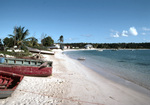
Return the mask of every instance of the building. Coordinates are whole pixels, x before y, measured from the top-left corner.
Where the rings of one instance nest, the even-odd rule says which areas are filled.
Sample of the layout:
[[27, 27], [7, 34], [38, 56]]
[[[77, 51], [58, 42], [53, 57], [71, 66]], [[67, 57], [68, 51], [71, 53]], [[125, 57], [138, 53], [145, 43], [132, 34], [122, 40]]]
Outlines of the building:
[[90, 44], [88, 44], [84, 46], [86, 49], [90, 49], [94, 47]]
[[60, 49], [60, 45], [59, 44], [55, 44], [49, 47], [51, 49]]

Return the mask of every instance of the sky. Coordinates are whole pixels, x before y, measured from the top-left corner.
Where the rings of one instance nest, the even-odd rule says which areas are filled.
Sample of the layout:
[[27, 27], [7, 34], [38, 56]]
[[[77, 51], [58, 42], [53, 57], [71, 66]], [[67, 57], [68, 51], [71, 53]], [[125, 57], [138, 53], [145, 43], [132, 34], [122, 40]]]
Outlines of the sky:
[[81, 43], [79, 42], [88, 43], [128, 43], [132, 42], [137, 43], [146, 42], [150, 42], [150, 0], [0, 0], [0, 39], [5, 39], [3, 38], [8, 37], [9, 34], [13, 34], [14, 27], [17, 26], [25, 27], [25, 29], [28, 29], [30, 34], [29, 33], [28, 37], [33, 37], [37, 38], [39, 43], [45, 34], [52, 37], [56, 43], [57, 43], [60, 36], [63, 35], [64, 39], [64, 43]]

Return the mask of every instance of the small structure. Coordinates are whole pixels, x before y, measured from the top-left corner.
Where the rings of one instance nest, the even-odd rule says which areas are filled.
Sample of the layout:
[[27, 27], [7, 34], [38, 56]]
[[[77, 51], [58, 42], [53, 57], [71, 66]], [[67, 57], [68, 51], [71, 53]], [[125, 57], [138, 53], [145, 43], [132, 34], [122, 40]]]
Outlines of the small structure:
[[60, 45], [59, 44], [55, 44], [49, 47], [51, 49], [60, 49]]
[[86, 49], [90, 49], [94, 47], [90, 44], [88, 44], [84, 46]]

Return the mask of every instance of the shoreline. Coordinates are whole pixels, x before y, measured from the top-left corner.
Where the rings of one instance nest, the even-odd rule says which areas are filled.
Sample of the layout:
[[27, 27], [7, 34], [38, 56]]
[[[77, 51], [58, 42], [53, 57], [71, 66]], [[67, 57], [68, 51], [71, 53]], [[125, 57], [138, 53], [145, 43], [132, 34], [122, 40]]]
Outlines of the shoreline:
[[53, 72], [52, 76], [46, 77], [33, 77], [25, 76], [22, 81], [17, 88], [13, 93], [12, 96], [5, 99], [1, 99], [0, 102], [1, 105], [17, 105], [21, 104], [38, 105], [70, 105], [149, 105], [150, 101], [148, 96], [145, 95], [123, 86], [112, 81], [107, 79], [88, 68], [83, 65], [78, 61], [70, 58], [64, 54], [63, 55], [61, 50], [57, 51], [55, 51], [55, 55], [54, 56], [50, 55], [42, 55], [46, 58], [43, 60], [52, 60], [53, 62]]
[[[141, 85], [140, 84], [135, 82], [136, 81], [131, 81], [126, 78], [122, 76], [117, 75], [114, 73], [106, 71], [104, 69], [100, 68], [100, 71], [94, 70], [94, 68], [89, 66], [87, 66], [87, 64], [83, 62], [81, 62], [79, 61], [79, 62], [93, 71], [97, 73], [107, 79], [112, 80], [110, 81], [115, 82], [125, 86], [134, 90], [141, 90], [142, 92], [143, 93], [148, 94], [146, 95], [150, 96], [150, 89], [148, 87]], [[76, 49], [72, 50], [67, 50], [63, 52], [72, 51], [82, 51], [85, 49], [74, 50]], [[73, 59], [78, 61], [77, 59], [71, 58], [71, 57], [67, 55], [69, 58]], [[96, 49], [91, 49], [94, 50], [98, 50]], [[123, 50], [125, 49], [121, 49], [119, 50]], [[88, 50], [87, 48], [86, 50]], [[109, 48], [108, 50], [110, 50]]]

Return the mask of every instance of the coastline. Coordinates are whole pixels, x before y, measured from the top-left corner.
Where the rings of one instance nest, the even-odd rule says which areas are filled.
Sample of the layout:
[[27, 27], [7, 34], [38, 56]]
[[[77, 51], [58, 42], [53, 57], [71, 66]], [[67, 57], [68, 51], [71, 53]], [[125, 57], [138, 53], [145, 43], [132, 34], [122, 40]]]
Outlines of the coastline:
[[[146, 86], [139, 83], [138, 82], [131, 79], [125, 78], [127, 77], [122, 76], [110, 71], [111, 69], [112, 68], [107, 68], [99, 66], [99, 68], [94, 68], [96, 67], [92, 66], [90, 62], [87, 63], [87, 61], [83, 62], [84, 61], [78, 61], [87, 67], [91, 69], [95, 72], [101, 75], [107, 79], [112, 80], [114, 82], [116, 82], [120, 84], [128, 87], [134, 90], [134, 89], [137, 90], [142, 90], [142, 92], [150, 96], [150, 88]], [[97, 49], [81, 49], [75, 50], [76, 49], [71, 50], [73, 49], [70, 50], [68, 49], [63, 52], [65, 52], [72, 51], [70, 52], [75, 51], [79, 51], [90, 50], [88, 51], [93, 50], [99, 50]], [[70, 57], [72, 59], [78, 60], [76, 59], [80, 56], [75, 56], [75, 57], [69, 54], [69, 55], [66, 53], [68, 57]], [[100, 49], [100, 51], [103, 50], [101, 51], [106, 50], [112, 50], [110, 49]], [[149, 50], [147, 49], [137, 49], [140, 50]], [[130, 50], [134, 51], [133, 49], [127, 49], [126, 50]], [[91, 60], [87, 57], [88, 59], [86, 60], [90, 61]], [[118, 49], [121, 50], [125, 50], [125, 49]], [[138, 89], [140, 88], [145, 88], [143, 89]], [[147, 90], [149, 91], [147, 94]], [[82, 56], [84, 56], [83, 54]]]
[[21, 83], [20, 84], [14, 92], [11, 97], [9, 97], [6, 99], [1, 99], [0, 102], [1, 105], [14, 105], [19, 104], [50, 105], [71, 105], [124, 105], [149, 105], [150, 101], [148, 96], [139, 92], [138, 92], [107, 79], [88, 68], [83, 65], [78, 61], [70, 58], [64, 54], [63, 54], [61, 50], [56, 50], [54, 56], [50, 55], [42, 55], [46, 58], [43, 60], [49, 60], [53, 61], [53, 72], [52, 76], [48, 77], [33, 77], [25, 76]]

